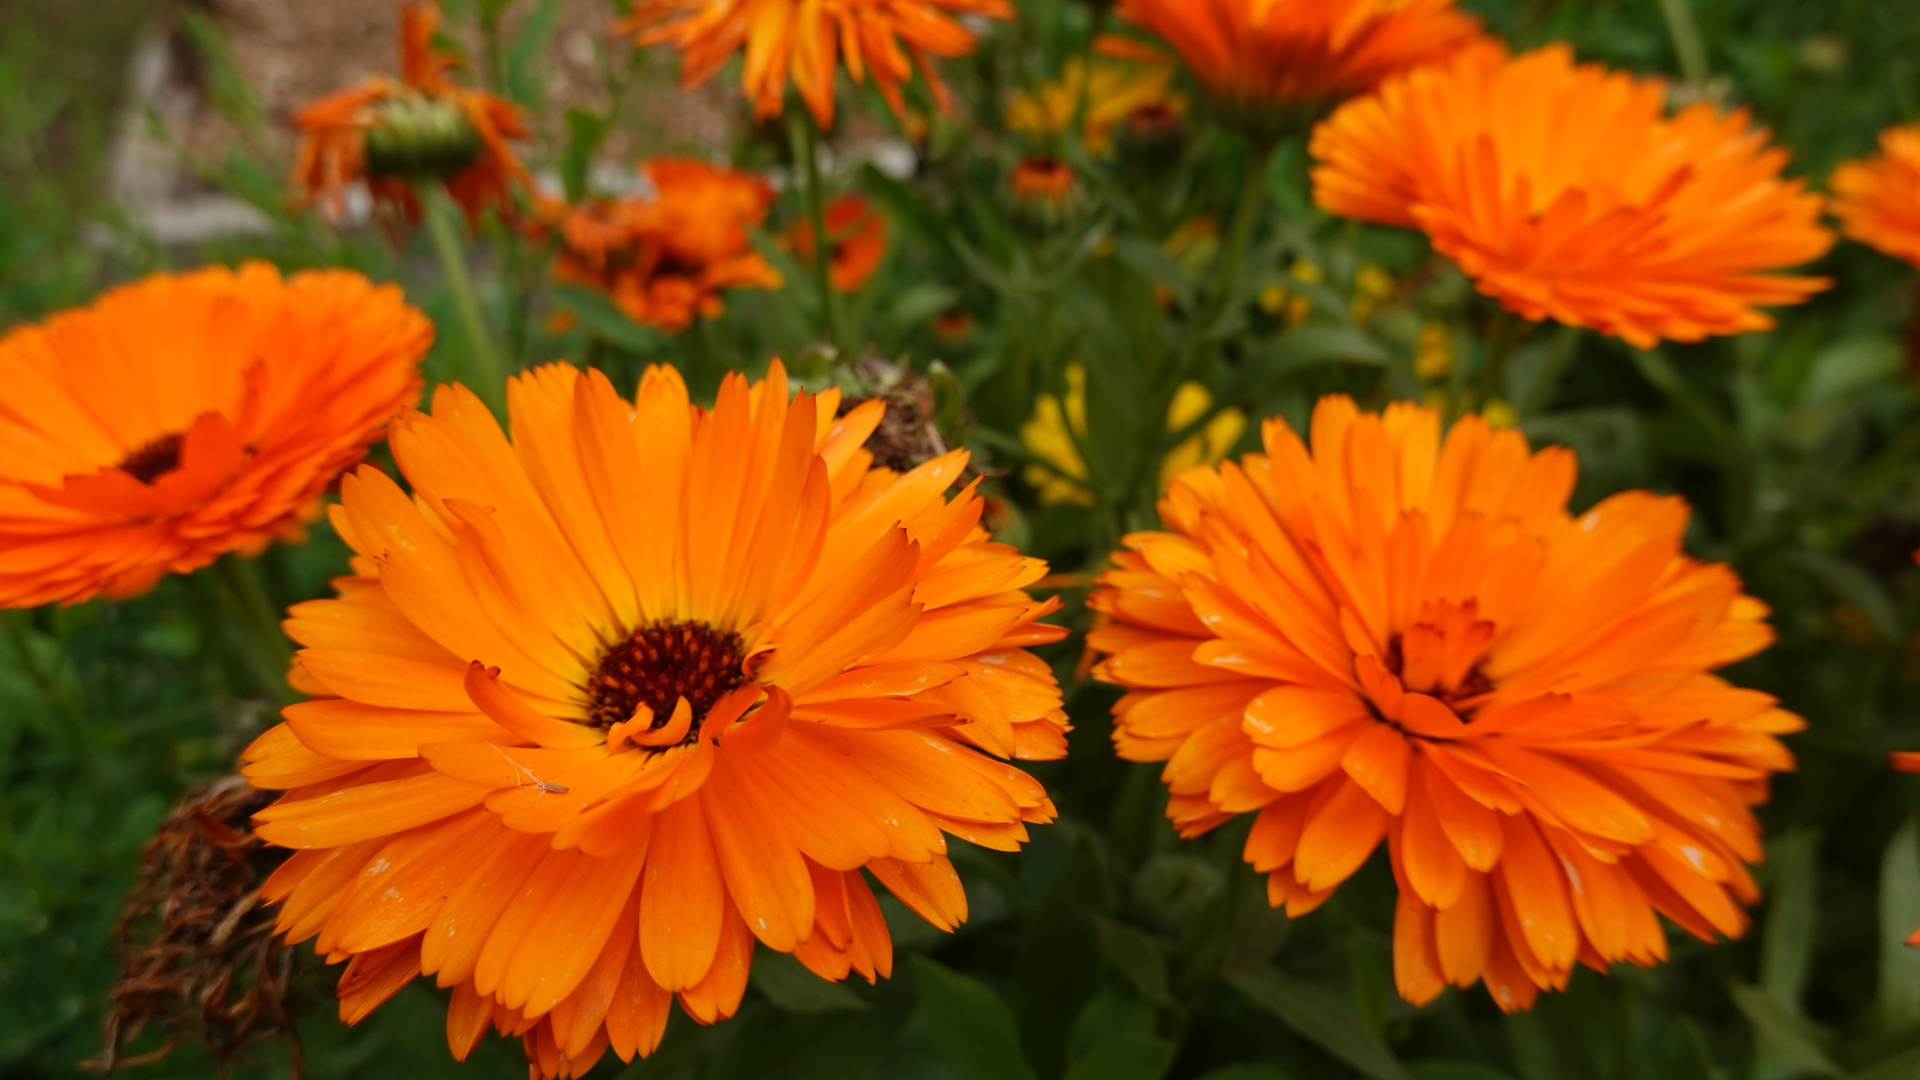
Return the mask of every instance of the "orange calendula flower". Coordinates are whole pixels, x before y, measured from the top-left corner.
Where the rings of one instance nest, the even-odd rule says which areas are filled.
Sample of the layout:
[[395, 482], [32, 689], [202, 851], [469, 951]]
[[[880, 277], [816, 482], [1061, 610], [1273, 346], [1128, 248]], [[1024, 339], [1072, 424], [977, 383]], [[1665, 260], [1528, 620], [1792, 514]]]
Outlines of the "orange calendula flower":
[[574, 207], [554, 206], [545, 212], [562, 245], [553, 273], [557, 280], [589, 285], [604, 291], [632, 320], [673, 332], [687, 328], [696, 317], [717, 317], [724, 309], [723, 290], [748, 287], [779, 288], [783, 278], [753, 247], [746, 228], [764, 223], [775, 195], [764, 179], [690, 159], [655, 159], [642, 167], [654, 190], [652, 197], [590, 201]]
[[290, 794], [258, 815], [258, 836], [298, 851], [264, 886], [285, 935], [347, 965], [338, 988], [342, 1018], [354, 1023], [421, 973], [453, 990], [447, 1033], [455, 1057], [465, 1058], [489, 1026], [522, 1038], [537, 1077], [583, 1076], [608, 1048], [627, 1060], [658, 1045], [673, 997], [701, 1024], [731, 1016], [742, 998], [755, 942], [792, 954], [825, 979], [888, 974], [891, 940], [862, 869], [943, 930], [965, 920], [966, 902], [942, 833], [1012, 851], [1055, 812], [1040, 784], [998, 758], [1059, 758], [1067, 726], [1053, 672], [1024, 646], [1058, 640], [1066, 631], [1035, 621], [1059, 605], [1027, 596], [1046, 565], [987, 538], [975, 483], [948, 499], [968, 456], [956, 450], [903, 474], [874, 466], [864, 444], [886, 411], [878, 398], [837, 417], [839, 393], [793, 394], [778, 362], [760, 384], [729, 375], [712, 410], [695, 407], [672, 368], [651, 367], [630, 403], [599, 372], [549, 365], [510, 380], [511, 440], [476, 397], [458, 385], [437, 390], [431, 414], [410, 412], [396, 423], [391, 446], [412, 494], [370, 466], [346, 477], [333, 521], [357, 554], [338, 596], [291, 609], [299, 681], [314, 694], [244, 752], [252, 782]]
[[941, 109], [951, 110], [950, 94], [932, 63], [935, 58], [958, 58], [972, 52], [978, 38], [959, 20], [963, 17], [1010, 19], [1015, 12], [1007, 0], [836, 0], [827, 4], [807, 0], [641, 0], [616, 31], [633, 35], [638, 45], [671, 44], [681, 55], [681, 85], [689, 89], [714, 75], [735, 52], [744, 52], [743, 89], [760, 119], [782, 114], [789, 78], [820, 127], [830, 127], [835, 115], [835, 82], [840, 64], [857, 83], [869, 75], [897, 117], [907, 116], [901, 89], [918, 67]]
[[432, 323], [404, 303], [400, 291], [346, 271], [309, 272], [284, 279], [270, 266], [253, 262], [236, 271], [220, 268], [153, 277], [106, 293], [91, 305], [0, 337], [0, 378], [8, 389], [0, 405], [0, 607], [138, 595], [168, 573], [195, 571], [230, 550], [253, 554], [306, 522], [311, 503], [384, 432], [389, 419], [419, 394], [418, 362], [432, 342]]
[[1457, 10], [1452, 0], [1119, 0], [1118, 14], [1163, 39], [1182, 55], [1197, 80], [1238, 122], [1264, 128], [1296, 118], [1308, 118], [1343, 99], [1368, 91], [1392, 74], [1446, 57], [1482, 37], [1477, 21]]
[[1880, 152], [1866, 159], [1844, 163], [1835, 169], [1828, 184], [1834, 193], [1833, 211], [1841, 220], [1845, 235], [1895, 257], [1920, 267], [1920, 124], [1890, 128], [1879, 136]]
[[431, 3], [402, 6], [401, 80], [379, 77], [307, 105], [293, 119], [302, 137], [292, 177], [304, 204], [317, 204], [330, 219], [342, 216], [350, 187], [363, 181], [390, 225], [416, 223], [422, 213], [414, 183], [440, 181], [473, 220], [489, 209], [507, 216], [514, 211], [514, 186], [528, 183], [528, 176], [507, 143], [529, 135], [519, 107], [490, 94], [458, 85], [446, 75], [458, 60], [433, 48], [440, 9]]
[[1750, 806], [1766, 798], [1768, 774], [1794, 765], [1776, 736], [1804, 726], [1766, 694], [1735, 687], [1709, 672], [1768, 646], [1767, 611], [1724, 565], [1696, 563], [1680, 551], [1688, 511], [1680, 499], [1630, 491], [1569, 517], [1575, 457], [1558, 447], [1531, 453], [1521, 435], [1466, 416], [1442, 440], [1438, 412], [1404, 403], [1363, 415], [1347, 397], [1328, 397], [1314, 410], [1310, 449], [1280, 420], [1265, 424], [1265, 454], [1181, 474], [1159, 506], [1168, 531], [1131, 534], [1088, 604], [1112, 620], [1090, 634], [1100, 679], [1130, 688], [1116, 706], [1116, 747], [1130, 761], [1165, 761], [1170, 816], [1184, 836], [1198, 835], [1241, 813], [1257, 812], [1244, 857], [1268, 878], [1268, 899], [1296, 916], [1315, 908], [1386, 839], [1399, 890], [1394, 961], [1399, 992], [1415, 1004], [1482, 980], [1503, 1010], [1527, 1009], [1540, 989], [1564, 987], [1574, 964], [1657, 963], [1668, 950], [1656, 913], [1704, 939], [1741, 934], [1757, 892], [1745, 866], [1763, 856]]
[[[825, 208], [824, 223], [831, 242], [829, 275], [832, 288], [842, 292], [858, 291], [879, 267], [887, 251], [888, 235], [886, 217], [860, 194], [846, 194]], [[810, 261], [816, 256], [811, 222], [802, 221], [790, 231], [786, 241], [799, 258]]]
[[1833, 240], [1819, 221], [1821, 199], [1780, 175], [1787, 158], [1741, 109], [1725, 113], [1703, 102], [1666, 118], [1663, 83], [1575, 63], [1569, 49], [1556, 45], [1512, 59], [1492, 46], [1391, 81], [1376, 94], [1347, 104], [1316, 129], [1311, 144], [1315, 200], [1337, 215], [1426, 231], [1434, 247], [1457, 263], [1485, 293], [1529, 320], [1552, 319], [1619, 337], [1638, 347], [1769, 328], [1773, 321], [1757, 306], [1799, 303], [1830, 284], [1826, 279], [1771, 273], [1820, 257]]

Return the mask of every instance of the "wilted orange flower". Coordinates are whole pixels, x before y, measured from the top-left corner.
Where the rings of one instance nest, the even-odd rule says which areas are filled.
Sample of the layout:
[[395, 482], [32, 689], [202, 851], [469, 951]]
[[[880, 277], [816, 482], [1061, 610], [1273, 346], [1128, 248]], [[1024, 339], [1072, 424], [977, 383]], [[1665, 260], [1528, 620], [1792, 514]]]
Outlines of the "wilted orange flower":
[[1312, 136], [1316, 203], [1335, 214], [1426, 231], [1434, 247], [1460, 265], [1483, 292], [1530, 320], [1552, 319], [1617, 336], [1638, 347], [1769, 328], [1773, 321], [1755, 306], [1798, 303], [1829, 285], [1826, 279], [1769, 273], [1818, 258], [1833, 240], [1819, 221], [1820, 199], [1779, 174], [1787, 158], [1741, 109], [1725, 113], [1703, 102], [1664, 118], [1665, 87], [1661, 82], [1574, 63], [1570, 50], [1557, 45], [1511, 59], [1494, 47], [1472, 50], [1451, 63], [1410, 73], [1335, 112]]
[[1563, 987], [1576, 960], [1602, 971], [1611, 962], [1657, 963], [1668, 948], [1656, 912], [1704, 939], [1741, 934], [1757, 892], [1745, 866], [1763, 856], [1750, 806], [1766, 798], [1768, 774], [1794, 765], [1775, 736], [1804, 726], [1766, 694], [1734, 687], [1709, 671], [1761, 651], [1772, 640], [1765, 609], [1724, 565], [1696, 563], [1680, 552], [1688, 512], [1681, 500], [1637, 491], [1614, 496], [1574, 519], [1565, 510], [1577, 468], [1572, 453], [1553, 447], [1531, 454], [1522, 436], [1468, 415], [1441, 440], [1439, 413], [1404, 403], [1363, 415], [1347, 397], [1327, 397], [1312, 415], [1311, 450], [1280, 420], [1265, 424], [1265, 454], [1181, 474], [1159, 507], [1169, 531], [1131, 534], [1088, 604], [1113, 620], [1090, 635], [1101, 679], [1131, 688], [1116, 706], [1116, 747], [1130, 761], [1166, 761], [1170, 817], [1187, 837], [1257, 810], [1244, 857], [1268, 878], [1268, 899], [1297, 916], [1318, 906], [1386, 840], [1399, 889], [1394, 959], [1399, 992], [1415, 1004], [1483, 980], [1503, 1010], [1529, 1008], [1539, 989]]
[[1117, 13], [1161, 38], [1179, 52], [1203, 87], [1242, 122], [1259, 123], [1281, 113], [1305, 118], [1344, 99], [1371, 89], [1389, 76], [1415, 66], [1440, 60], [1482, 37], [1477, 21], [1455, 9], [1453, 0], [1120, 0]]
[[[861, 288], [878, 268], [886, 253], [888, 241], [887, 222], [883, 214], [856, 192], [838, 198], [824, 210], [824, 223], [831, 243], [829, 275], [832, 287], [840, 292], [854, 292]], [[800, 258], [810, 261], [816, 257], [811, 222], [802, 221], [789, 232], [788, 243]]]
[[455, 1057], [465, 1058], [489, 1025], [523, 1038], [536, 1076], [583, 1076], [609, 1046], [624, 1060], [657, 1046], [673, 996], [701, 1024], [731, 1016], [741, 1000], [756, 939], [831, 979], [889, 973], [891, 939], [861, 869], [944, 930], [965, 919], [966, 901], [941, 834], [1011, 851], [1054, 812], [1040, 784], [996, 757], [1053, 758], [1064, 754], [1066, 722], [1052, 670], [1023, 647], [1060, 639], [1065, 630], [1035, 622], [1058, 606], [1026, 595], [1046, 565], [987, 538], [975, 484], [947, 499], [968, 458], [956, 450], [902, 475], [874, 466], [865, 442], [886, 411], [878, 398], [836, 418], [839, 392], [793, 395], [777, 361], [760, 384], [729, 375], [712, 410], [694, 407], [673, 368], [649, 368], [631, 404], [599, 372], [552, 364], [510, 380], [511, 442], [476, 396], [456, 385], [396, 423], [391, 445], [412, 493], [369, 466], [346, 478], [333, 521], [357, 554], [338, 596], [291, 609], [298, 679], [317, 699], [296, 705], [243, 755], [254, 784], [292, 790], [257, 817], [261, 838], [299, 851], [264, 885], [286, 937], [346, 965], [339, 988], [341, 1016], [354, 1023], [422, 972], [453, 991], [447, 1031]]
[[401, 81], [381, 76], [309, 104], [293, 117], [302, 137], [292, 177], [304, 205], [317, 203], [328, 218], [338, 218], [344, 211], [347, 192], [355, 182], [364, 182], [390, 224], [418, 222], [421, 210], [414, 182], [440, 181], [473, 221], [489, 208], [506, 216], [514, 211], [513, 187], [529, 180], [506, 140], [528, 137], [520, 109], [499, 97], [455, 84], [446, 74], [458, 61], [432, 46], [440, 14], [436, 4], [410, 4], [402, 6]]
[[1920, 124], [1890, 128], [1880, 135], [1880, 153], [1865, 159], [1844, 163], [1833, 171], [1828, 185], [1834, 193], [1833, 210], [1840, 219], [1847, 236], [1920, 267]]
[[681, 53], [681, 87], [697, 86], [717, 72], [736, 51], [744, 51], [743, 90], [761, 120], [782, 113], [789, 78], [820, 127], [830, 127], [835, 113], [835, 80], [841, 63], [855, 82], [864, 82], [868, 73], [896, 115], [906, 116], [900, 89], [918, 67], [941, 109], [951, 109], [950, 94], [932, 63], [934, 58], [958, 58], [971, 52], [978, 38], [956, 17], [1013, 18], [1013, 7], [1005, 0], [836, 0], [830, 4], [805, 0], [641, 0], [616, 32], [632, 34], [639, 46], [670, 44]]
[[382, 434], [389, 419], [418, 395], [417, 364], [433, 340], [431, 322], [404, 303], [400, 291], [342, 270], [303, 273], [284, 280], [271, 266], [251, 262], [236, 272], [222, 267], [154, 277], [110, 291], [92, 304], [0, 337], [0, 517], [0, 606], [19, 607], [143, 593], [168, 572], [190, 572], [233, 550], [255, 554], [278, 536], [298, 528], [309, 505]]
[[654, 190], [652, 197], [589, 201], [576, 206], [549, 206], [543, 213], [559, 236], [562, 249], [554, 267], [555, 279], [601, 288], [633, 320], [672, 332], [686, 328], [698, 316], [712, 318], [724, 311], [723, 290], [744, 287], [779, 288], [782, 277], [753, 247], [746, 228], [764, 222], [775, 194], [764, 179], [690, 159], [655, 159], [642, 167]]

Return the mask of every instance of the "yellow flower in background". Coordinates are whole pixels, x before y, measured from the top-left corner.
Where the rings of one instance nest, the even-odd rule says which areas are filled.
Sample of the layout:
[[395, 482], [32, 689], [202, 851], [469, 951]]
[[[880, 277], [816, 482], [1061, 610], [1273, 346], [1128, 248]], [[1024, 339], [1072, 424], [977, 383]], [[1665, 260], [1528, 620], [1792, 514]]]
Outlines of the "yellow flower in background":
[[[1238, 441], [1246, 427], [1247, 417], [1241, 409], [1229, 407], [1220, 411], [1199, 432], [1180, 443], [1163, 460], [1159, 477], [1159, 490], [1164, 493], [1173, 479], [1181, 473], [1196, 466], [1217, 464]], [[1213, 401], [1210, 393], [1199, 383], [1189, 381], [1178, 388], [1168, 410], [1167, 425], [1169, 431], [1179, 431], [1196, 422], [1211, 408]]]
[[[1066, 369], [1067, 392], [1064, 399], [1046, 392], [1037, 396], [1033, 414], [1021, 429], [1021, 440], [1040, 461], [1028, 465], [1023, 476], [1037, 491], [1042, 505], [1094, 505], [1093, 495], [1084, 485], [1088, 472], [1075, 441], [1086, 437], [1086, 376], [1084, 366], [1075, 363]], [[1173, 478], [1189, 468], [1218, 463], [1238, 441], [1247, 424], [1246, 414], [1236, 407], [1221, 410], [1197, 433], [1183, 441], [1163, 458], [1158, 488], [1163, 493]], [[1178, 387], [1168, 410], [1166, 430], [1176, 433], [1201, 419], [1214, 404], [1210, 393], [1199, 383], [1190, 381]]]
[[1351, 318], [1356, 322], [1364, 322], [1394, 291], [1395, 281], [1390, 273], [1375, 264], [1363, 264], [1354, 275], [1354, 293], [1350, 307]]
[[[1259, 301], [1262, 310], [1290, 326], [1302, 322], [1312, 310], [1311, 300], [1305, 296], [1291, 291], [1283, 283], [1275, 282], [1267, 286], [1260, 294]], [[1325, 274], [1320, 266], [1306, 259], [1296, 259], [1288, 271], [1288, 277], [1303, 284], [1318, 285], [1325, 281]]]
[[1050, 136], [1069, 130], [1084, 101], [1081, 129], [1082, 143], [1088, 154], [1103, 155], [1110, 151], [1112, 128], [1140, 109], [1159, 108], [1184, 116], [1186, 100], [1172, 90], [1172, 68], [1101, 60], [1090, 66], [1080, 59], [1067, 60], [1060, 77], [1015, 97], [1007, 109], [1006, 122], [1010, 130], [1040, 137]]
[[1444, 378], [1451, 373], [1453, 362], [1453, 344], [1449, 329], [1443, 322], [1429, 321], [1422, 325], [1418, 338], [1414, 360], [1414, 372], [1423, 381], [1433, 382]]
[[1517, 423], [1517, 413], [1511, 405], [1502, 399], [1495, 398], [1487, 401], [1480, 411], [1482, 417], [1492, 429], [1513, 428]]
[[1087, 470], [1075, 444], [1074, 436], [1086, 433], [1084, 366], [1073, 364], [1066, 369], [1068, 389], [1064, 402], [1051, 393], [1041, 393], [1036, 399], [1033, 415], [1021, 428], [1022, 441], [1044, 464], [1030, 464], [1023, 475], [1036, 488], [1042, 505], [1093, 505], [1093, 496], [1079, 481], [1086, 480]]

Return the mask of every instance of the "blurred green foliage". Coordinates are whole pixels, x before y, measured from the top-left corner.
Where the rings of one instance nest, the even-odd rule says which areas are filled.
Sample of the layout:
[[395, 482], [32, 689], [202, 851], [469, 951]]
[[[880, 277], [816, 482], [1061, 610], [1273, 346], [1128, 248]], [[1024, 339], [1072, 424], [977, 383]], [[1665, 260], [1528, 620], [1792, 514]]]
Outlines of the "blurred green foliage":
[[[974, 911], [950, 938], [884, 900], [901, 955], [893, 981], [832, 987], [762, 949], [741, 1015], [708, 1030], [677, 1017], [659, 1054], [625, 1070], [610, 1059], [597, 1074], [637, 1078], [858, 1077], [1276, 1080], [1784, 1080], [1789, 1077], [1920, 1078], [1920, 955], [1900, 943], [1920, 919], [1920, 781], [1887, 770], [1888, 750], [1920, 746], [1920, 570], [1920, 414], [1904, 334], [1913, 314], [1913, 270], [1846, 243], [1816, 267], [1837, 286], [1763, 334], [1650, 352], [1547, 326], [1525, 337], [1497, 388], [1531, 438], [1579, 451], [1578, 505], [1636, 485], [1684, 494], [1696, 510], [1688, 545], [1697, 556], [1730, 561], [1773, 610], [1780, 643], [1730, 674], [1808, 717], [1798, 772], [1776, 780], [1758, 924], [1741, 942], [1709, 946], [1675, 933], [1668, 965], [1576, 976], [1530, 1013], [1504, 1018], [1479, 989], [1414, 1010], [1393, 993], [1390, 931], [1395, 887], [1381, 855], [1319, 912], [1295, 924], [1267, 908], [1261, 883], [1239, 860], [1246, 820], [1184, 843], [1165, 824], [1156, 767], [1116, 761], [1105, 737], [1111, 688], [1072, 682], [1078, 639], [1052, 649], [1077, 726], [1067, 760], [1035, 767], [1064, 815], [1017, 857], [954, 845]], [[877, 355], [943, 363], [946, 428], [1002, 474], [1005, 536], [1071, 573], [1093, 569], [1122, 532], [1152, 524], [1158, 461], [1197, 425], [1169, 433], [1163, 417], [1178, 381], [1200, 377], [1214, 404], [1301, 423], [1316, 396], [1340, 390], [1369, 403], [1464, 390], [1482, 359], [1493, 310], [1415, 237], [1331, 220], [1309, 206], [1302, 145], [1284, 145], [1267, 177], [1267, 222], [1216, 323], [1198, 325], [1217, 249], [1173, 256], [1163, 242], [1184, 222], [1229, 219], [1246, 149], [1204, 123], [1172, 167], [1135, 175], [1002, 128], [1004, 102], [1084, 52], [1095, 17], [1072, 0], [1022, 0], [1022, 17], [950, 70], [969, 112], [934, 124], [918, 173], [904, 180], [856, 163], [833, 176], [886, 208], [896, 237], [884, 271], [843, 305], [845, 324]], [[183, 789], [221, 775], [274, 708], [225, 596], [204, 572], [133, 601], [0, 614], [0, 1076], [64, 1076], [96, 1049], [114, 958], [108, 934], [151, 828]], [[143, 23], [140, 4], [35, 0], [0, 10], [0, 327], [83, 301], [101, 287], [159, 267], [258, 255], [290, 267], [336, 263], [398, 281], [445, 328], [459, 325], [421, 237], [398, 249], [372, 233], [339, 236], [287, 210], [264, 115], [204, 15], [180, 24], [205, 62], [210, 97], [242, 136], [228, 156], [191, 165], [274, 220], [273, 235], [183, 251], [158, 248], [104, 192], [108, 136], [123, 114], [119, 73]], [[1920, 113], [1920, 10], [1907, 0], [1692, 0], [1708, 78], [1693, 90], [1754, 111], [1795, 154], [1791, 170], [1818, 185], [1834, 162], [1869, 150], [1879, 128]], [[493, 225], [474, 250], [489, 321], [516, 365], [561, 356], [601, 366], [629, 388], [646, 362], [678, 363], [700, 388], [779, 351], [819, 378], [807, 346], [819, 301], [803, 268], [761, 236], [788, 289], [731, 296], [726, 316], [674, 337], [631, 323], [597, 293], [543, 284], [543, 253]], [[300, 986], [305, 1064], [313, 1077], [515, 1076], [519, 1051], [493, 1038], [463, 1067], [446, 1056], [438, 991], [415, 985], [350, 1034], [331, 1017], [329, 972]], [[1681, 73], [1665, 0], [1474, 0], [1468, 4], [1517, 47], [1569, 39], [1582, 56], [1639, 71]], [[1066, 395], [1069, 364], [1086, 368], [1085, 430], [1075, 435], [1093, 505], [1042, 505], [1020, 470], [1033, 453], [1019, 438], [1038, 392]], [[517, 32], [484, 35], [478, 71], [517, 101], [543, 101], [542, 54], [559, 5], [549, 0], [450, 2], [453, 18]], [[1061, 153], [1094, 191], [1091, 209], [1052, 232], [1017, 224], [1002, 200], [1005, 170], [1024, 152]], [[321, 594], [345, 552], [322, 526], [306, 546], [277, 548], [262, 561], [269, 594], [281, 605]], [[577, 195], [602, 137], [630, 121], [619, 106], [564, 115], [536, 149]], [[789, 165], [784, 138], [743, 124], [733, 160], [751, 168]], [[1455, 348], [1453, 372], [1435, 379], [1415, 367], [1422, 326], [1438, 322]], [[1369, 272], [1419, 286], [1358, 314], [1352, 302]], [[189, 1045], [137, 1075], [201, 1076], [212, 1066]], [[459, 332], [445, 329], [428, 367], [436, 378], [459, 370]], [[626, 94], [640, 66], [605, 42], [609, 81]], [[1297, 323], [1255, 300], [1275, 286], [1310, 305]], [[235, 1073], [284, 1076], [289, 1059], [268, 1047]], [[938, 336], [932, 317], [960, 310], [973, 318], [964, 336]], [[555, 333], [544, 315], [564, 309], [574, 326]]]

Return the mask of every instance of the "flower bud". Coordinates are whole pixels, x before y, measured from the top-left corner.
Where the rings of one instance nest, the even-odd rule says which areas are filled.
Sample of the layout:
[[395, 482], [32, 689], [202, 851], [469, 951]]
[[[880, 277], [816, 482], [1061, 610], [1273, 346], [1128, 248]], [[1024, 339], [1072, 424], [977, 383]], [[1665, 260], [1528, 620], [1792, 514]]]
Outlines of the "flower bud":
[[457, 174], [472, 164], [484, 148], [481, 136], [458, 102], [416, 93], [410, 93], [386, 100], [376, 107], [374, 122], [366, 129], [365, 144], [369, 176], [417, 180], [444, 180]]

